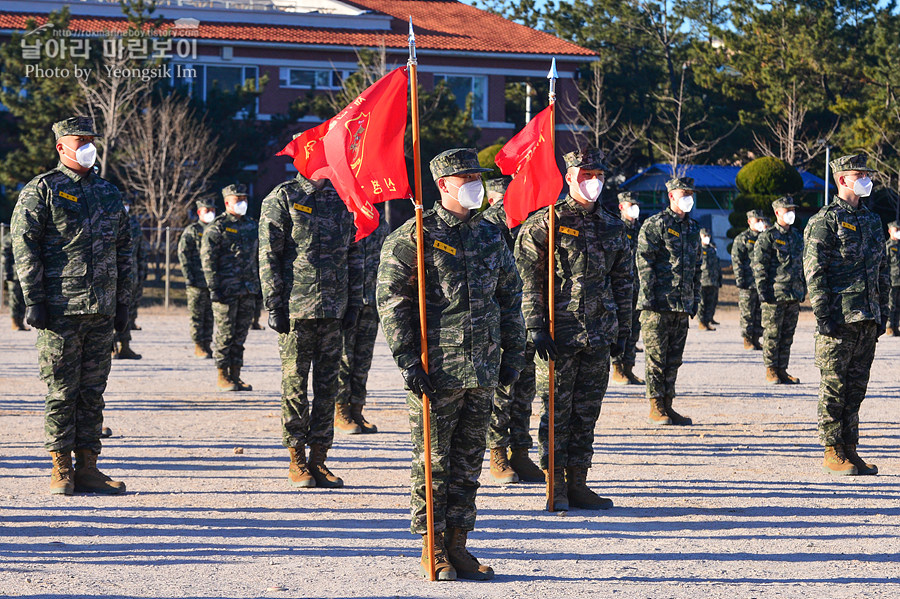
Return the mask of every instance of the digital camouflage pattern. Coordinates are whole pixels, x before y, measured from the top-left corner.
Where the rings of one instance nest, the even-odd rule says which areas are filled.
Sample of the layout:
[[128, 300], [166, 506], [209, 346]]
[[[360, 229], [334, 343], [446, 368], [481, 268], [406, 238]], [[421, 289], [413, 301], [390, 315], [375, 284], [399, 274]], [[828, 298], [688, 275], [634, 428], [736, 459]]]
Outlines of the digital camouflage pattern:
[[529, 340], [525, 349], [525, 367], [514, 384], [506, 387], [500, 386], [496, 387], [488, 434], [488, 447], [492, 449], [503, 447], [514, 449], [529, 449], [534, 445], [530, 432], [530, 422], [532, 411], [532, 405], [536, 392], [535, 348]]
[[[752, 253], [760, 233], [749, 228], [736, 236], [733, 243], [731, 253], [735, 282], [738, 289], [740, 317], [740, 327], [742, 335], [745, 339], [756, 339], [762, 335], [761, 316], [760, 304], [753, 275], [752, 264]], [[747, 216], [755, 218], [761, 218], [761, 211], [750, 211]]]
[[243, 184], [230, 184], [222, 189], [221, 192], [224, 199], [230, 196], [241, 196], [245, 197], [248, 195], [247, 190], [247, 186]]
[[606, 164], [606, 156], [602, 150], [595, 148], [585, 148], [566, 153], [563, 157], [566, 169], [573, 168], [581, 168], [594, 170], [611, 171], [610, 167]]
[[202, 238], [207, 225], [197, 220], [185, 228], [179, 241], [178, 248], [178, 257], [186, 283], [187, 305], [190, 316], [190, 327], [191, 337], [195, 344], [203, 346], [212, 342], [214, 320], [212, 310], [212, 305], [203, 269], [200, 253]]
[[694, 178], [688, 177], [674, 177], [665, 182], [667, 192], [678, 190], [693, 191], [695, 190], [695, 182]]
[[689, 316], [682, 312], [644, 310], [640, 318], [644, 342], [646, 393], [647, 399], [660, 398], [672, 398], [676, 396], [675, 387], [678, 371], [683, 361], [683, 353], [688, 332]]
[[[636, 309], [640, 290], [640, 286], [636, 268], [636, 261], [637, 243], [641, 225], [639, 220], [635, 219], [631, 220], [623, 219], [625, 226], [626, 238], [632, 254], [633, 289], [632, 294], [632, 310], [631, 331], [626, 341], [623, 353], [612, 359], [612, 363], [633, 367], [636, 360], [636, 347], [640, 334], [640, 310]], [[619, 193], [619, 202], [626, 201], [636, 204], [637, 198], [623, 199], [625, 195], [632, 196], [631, 192]]]
[[226, 212], [217, 216], [207, 227], [201, 240], [201, 261], [206, 282], [213, 302], [227, 302], [246, 295], [255, 296], [260, 290], [259, 284], [258, 251], [258, 225], [252, 218], [237, 216]]
[[503, 198], [496, 201], [476, 216], [492, 224], [498, 228], [502, 234], [510, 250], [514, 249], [515, 240], [522, 225], [519, 225], [510, 230], [507, 224]]
[[10, 310], [11, 317], [19, 322], [23, 321], [26, 307], [24, 301], [21, 285], [16, 274], [11, 235], [9, 231], [4, 235], [3, 242], [2, 253], [4, 281], [7, 293], [6, 299]]
[[715, 244], [711, 242], [708, 246], [701, 245], [701, 292], [698, 310], [698, 317], [701, 322], [708, 324], [713, 320], [718, 303], [719, 289], [722, 284], [722, 271]]
[[888, 311], [888, 325], [896, 331], [900, 322], [900, 241], [891, 239], [886, 242], [885, 250], [888, 262], [889, 275], [891, 287], [889, 292]]
[[700, 322], [709, 325], [714, 319], [719, 297], [719, 287], [713, 286], [701, 286], [700, 302], [697, 315]]
[[215, 329], [213, 355], [217, 368], [239, 367], [243, 365], [244, 344], [246, 340], [250, 326], [255, 316], [255, 296], [245, 294], [238, 296], [233, 296], [225, 302], [212, 301], [212, 310]]
[[642, 227], [638, 239], [636, 266], [640, 283], [640, 292], [637, 309], [644, 310], [682, 312], [692, 315], [698, 311], [701, 285], [700, 260], [700, 226], [688, 216], [681, 220], [669, 207], [647, 219]]
[[485, 188], [488, 193], [496, 193], [502, 195], [506, 193], [508, 187], [512, 180], [512, 176], [502, 176], [494, 178], [485, 181]]
[[355, 231], [352, 216], [329, 181], [320, 192], [308, 179], [299, 174], [294, 179], [278, 185], [263, 200], [260, 217], [259, 248], [260, 276], [266, 310], [286, 309], [291, 319], [343, 318], [349, 304], [358, 307], [363, 304], [364, 269], [360, 246], [354, 243]]
[[803, 301], [806, 296], [806, 281], [803, 269], [803, 239], [799, 230], [793, 226], [786, 228], [777, 223], [760, 234], [754, 247], [752, 258], [753, 277], [761, 303]]
[[62, 137], [67, 136], [98, 136], [94, 129], [93, 119], [82, 116], [75, 116], [57, 122], [52, 125], [52, 130], [57, 141]]
[[440, 178], [446, 176], [488, 172], [492, 170], [488, 168], [482, 168], [478, 160], [477, 151], [471, 148], [457, 148], [444, 151], [436, 156], [429, 164], [431, 172], [435, 181]]
[[190, 315], [190, 331], [192, 342], [203, 347], [207, 347], [212, 342], [214, 327], [214, 319], [211, 302], [208, 288], [188, 286], [186, 288], [188, 310]]
[[767, 303], [761, 303], [761, 319], [763, 330], [762, 342], [763, 362], [767, 368], [786, 369], [789, 365], [790, 355], [793, 339], [799, 318], [800, 302], [796, 301], [785, 301], [787, 302]]
[[129, 305], [129, 318], [128, 323], [124, 331], [115, 333], [116, 342], [130, 341], [132, 328], [136, 320], [141, 299], [143, 295], [143, 285], [149, 271], [149, 245], [143, 234], [140, 222], [136, 216], [130, 216], [129, 223], [132, 239], [132, 257], [133, 269], [131, 301]]
[[847, 155], [839, 157], [831, 161], [830, 165], [832, 172], [836, 174], [847, 171], [877, 172], [874, 168], [867, 166], [867, 155], [863, 153], [859, 154]]

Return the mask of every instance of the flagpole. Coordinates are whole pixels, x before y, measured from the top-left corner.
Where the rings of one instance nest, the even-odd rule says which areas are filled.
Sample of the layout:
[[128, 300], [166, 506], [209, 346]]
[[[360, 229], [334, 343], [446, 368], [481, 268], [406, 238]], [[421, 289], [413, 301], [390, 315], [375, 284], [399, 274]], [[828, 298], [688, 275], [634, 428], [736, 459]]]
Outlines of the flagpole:
[[[555, 466], [555, 361], [551, 358], [548, 363], [548, 446], [547, 511], [555, 512], [554, 498]], [[549, 208], [548, 241], [548, 297], [549, 329], [550, 337], [555, 341], [555, 241], [556, 223], [555, 202]], [[554, 58], [549, 72], [547, 76], [550, 81], [549, 99], [550, 109], [550, 144], [555, 158], [555, 138], [556, 82], [558, 75]]]
[[[425, 278], [423, 216], [419, 114], [417, 80], [417, 60], [415, 50], [415, 38], [411, 16], [409, 22], [409, 57], [408, 62], [411, 99], [411, 111], [415, 194], [413, 200], [415, 209], [417, 249], [417, 271], [421, 353], [420, 360], [425, 373], [429, 371], [424, 279]], [[422, 399], [423, 421], [425, 486], [426, 500], [427, 553], [429, 566], [429, 581], [436, 581], [434, 553], [434, 514], [432, 472], [431, 429], [430, 398], [423, 392]]]

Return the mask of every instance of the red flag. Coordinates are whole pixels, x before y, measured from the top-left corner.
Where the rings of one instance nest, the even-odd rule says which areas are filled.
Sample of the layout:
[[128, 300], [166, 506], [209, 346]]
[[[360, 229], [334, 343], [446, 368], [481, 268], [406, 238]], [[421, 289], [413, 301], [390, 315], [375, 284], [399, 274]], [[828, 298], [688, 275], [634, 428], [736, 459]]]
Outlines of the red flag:
[[[310, 179], [328, 177], [327, 167], [323, 147], [320, 141], [328, 130], [330, 120], [302, 133], [286, 145], [276, 156], [287, 155], [292, 157], [294, 166], [301, 174]], [[320, 176], [313, 177], [314, 173]]]
[[555, 204], [562, 188], [563, 181], [556, 162], [554, 149], [551, 144], [552, 112], [552, 104], [536, 116], [497, 153], [495, 162], [503, 174], [514, 176], [504, 197], [504, 208], [506, 212], [508, 225], [512, 228], [525, 220], [529, 214], [543, 207]]
[[337, 115], [328, 122], [328, 130], [322, 139], [325, 161], [331, 172], [329, 177], [336, 190], [353, 214], [357, 231], [356, 240], [362, 239], [378, 227], [379, 217], [373, 204], [396, 198], [411, 197], [404, 153], [403, 141], [407, 120], [407, 102], [408, 74], [407, 67], [400, 67], [380, 79]]

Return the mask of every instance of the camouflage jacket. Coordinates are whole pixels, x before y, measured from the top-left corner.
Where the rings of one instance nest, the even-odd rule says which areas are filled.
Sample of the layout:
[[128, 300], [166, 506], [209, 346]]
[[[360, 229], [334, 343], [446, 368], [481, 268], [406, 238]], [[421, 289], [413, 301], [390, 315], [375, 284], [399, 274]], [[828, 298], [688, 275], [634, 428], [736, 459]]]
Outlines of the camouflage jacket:
[[880, 218], [861, 202], [855, 209], [838, 196], [809, 220], [804, 233], [805, 245], [803, 263], [813, 311], [818, 320], [830, 319], [838, 323], [851, 323], [870, 320], [880, 323], [886, 313], [889, 285], [889, 277], [884, 252], [885, 245]]
[[376, 303], [377, 274], [380, 261], [381, 250], [390, 229], [382, 211], [378, 227], [366, 237], [354, 243], [362, 264], [362, 304], [375, 307]]
[[478, 216], [486, 221], [495, 225], [501, 231], [510, 250], [513, 249], [516, 237], [521, 226], [514, 227], [511, 231], [507, 226], [506, 215], [503, 205], [503, 198], [501, 198], [481, 212]]
[[760, 233], [752, 229], [748, 228], [735, 237], [732, 247], [731, 254], [736, 286], [740, 289], [755, 289], [755, 285], [752, 267], [752, 254]]
[[722, 276], [720, 260], [718, 256], [715, 244], [711, 243], [704, 248], [701, 243], [701, 286], [708, 287], [722, 287]]
[[699, 307], [701, 285], [700, 260], [701, 256], [699, 224], [688, 216], [681, 220], [669, 207], [646, 220], [639, 234], [636, 263], [640, 284], [638, 308], [642, 310], [683, 312], [694, 315]]
[[259, 245], [260, 274], [265, 305], [268, 310], [286, 308], [292, 319], [342, 318], [349, 306], [362, 306], [363, 260], [359, 245], [354, 243], [355, 233], [352, 215], [329, 182], [320, 192], [310, 181], [299, 174], [294, 179], [276, 186], [263, 201], [261, 211]]
[[[437, 390], [446, 390], [497, 386], [501, 363], [521, 372], [524, 368], [525, 331], [521, 313], [522, 285], [511, 253], [497, 228], [473, 216], [465, 223], [438, 204], [423, 215], [425, 277], [425, 304], [430, 379]], [[411, 219], [387, 237], [383, 247], [378, 275], [377, 303], [384, 334], [399, 367], [404, 370], [419, 363], [421, 354], [419, 321], [415, 219]]]
[[205, 279], [213, 301], [226, 302], [230, 299], [245, 295], [256, 295], [260, 292], [258, 269], [258, 225], [253, 219], [246, 216], [239, 217], [224, 211], [214, 219], [206, 229], [201, 242], [201, 260]]
[[89, 171], [83, 176], [60, 163], [53, 170], [35, 177], [21, 191], [11, 219], [14, 258], [26, 305], [45, 303], [50, 316], [92, 314], [115, 315], [116, 304], [130, 304], [132, 292], [132, 242], [130, 228], [119, 190], [112, 184]]
[[638, 239], [641, 227], [640, 221], [636, 219], [632, 220], [623, 220], [625, 227], [625, 232], [627, 241], [632, 254], [632, 265], [635, 270], [635, 279], [634, 283], [636, 288], [638, 285], [636, 270], [636, 260]]
[[184, 230], [178, 244], [178, 256], [182, 271], [188, 286], [205, 289], [207, 286], [200, 254], [202, 239], [208, 225], [198, 221], [187, 226]]
[[889, 240], [886, 244], [886, 252], [889, 266], [890, 280], [891, 287], [900, 287], [900, 241], [894, 240]]
[[787, 229], [776, 223], [760, 234], [755, 245], [752, 257], [752, 267], [756, 287], [760, 300], [765, 303], [804, 301], [806, 294], [806, 284], [803, 269], [803, 239], [798, 229], [792, 226]]
[[[568, 195], [556, 203], [555, 263], [555, 339], [558, 347], [572, 349], [607, 346], [630, 334], [632, 320], [633, 282], [632, 258], [622, 220], [597, 206], [589, 212]], [[515, 245], [516, 263], [520, 273], [524, 273], [522, 306], [527, 330], [532, 331], [549, 329], [548, 274], [548, 246], [549, 206], [535, 212], [522, 224]]]
[[11, 231], [7, 231], [4, 236], [2, 249], [3, 275], [4, 281], [17, 281], [18, 279], [15, 269], [14, 263], [15, 264], [13, 252]]
[[145, 280], [147, 276], [149, 268], [149, 245], [143, 234], [141, 225], [139, 220], [136, 216], [132, 216], [129, 220], [129, 224], [132, 238], [133, 258], [133, 278], [135, 284], [139, 284]]

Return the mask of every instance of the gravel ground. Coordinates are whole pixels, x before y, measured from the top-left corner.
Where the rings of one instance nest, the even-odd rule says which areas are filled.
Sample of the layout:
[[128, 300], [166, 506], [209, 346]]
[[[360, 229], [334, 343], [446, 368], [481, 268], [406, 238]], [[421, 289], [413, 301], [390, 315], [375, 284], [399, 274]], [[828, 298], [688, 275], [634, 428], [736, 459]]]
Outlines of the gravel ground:
[[274, 331], [250, 331], [243, 378], [255, 387], [250, 393], [217, 393], [212, 362], [192, 358], [185, 311], [148, 310], [141, 313], [133, 345], [145, 359], [114, 364], [106, 397], [106, 423], [115, 433], [105, 444], [100, 467], [129, 486], [124, 497], [47, 495], [50, 462], [42, 447], [43, 384], [37, 379], [35, 333], [10, 333], [4, 317], [0, 343], [0, 596], [49, 597], [563, 597], [896, 597], [900, 592], [900, 491], [897, 419], [900, 339], [881, 340], [862, 412], [863, 455], [880, 465], [880, 476], [835, 480], [819, 472], [822, 455], [815, 432], [817, 373], [812, 360], [813, 322], [809, 313], [801, 314], [791, 371], [804, 382], [796, 387], [765, 387], [760, 353], [742, 350], [735, 311], [720, 312], [718, 332], [690, 332], [675, 406], [697, 423], [694, 427], [658, 430], [644, 424], [648, 409], [640, 388], [612, 386], [597, 427], [591, 485], [617, 503], [609, 512], [545, 513], [542, 485], [497, 486], [483, 471], [477, 529], [470, 537], [470, 549], [498, 572], [493, 582], [428, 583], [417, 576], [419, 540], [408, 533], [408, 425], [399, 375], [382, 340], [376, 348], [367, 416], [381, 428], [377, 435], [337, 436], [328, 464], [348, 485], [342, 490], [292, 490], [286, 481], [288, 454], [280, 445], [279, 403], [280, 375]]

